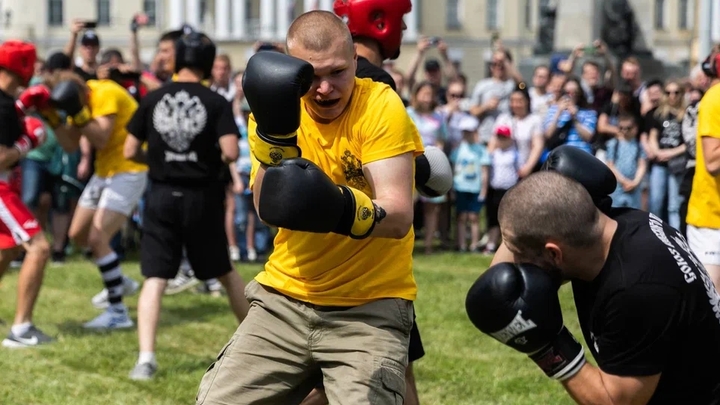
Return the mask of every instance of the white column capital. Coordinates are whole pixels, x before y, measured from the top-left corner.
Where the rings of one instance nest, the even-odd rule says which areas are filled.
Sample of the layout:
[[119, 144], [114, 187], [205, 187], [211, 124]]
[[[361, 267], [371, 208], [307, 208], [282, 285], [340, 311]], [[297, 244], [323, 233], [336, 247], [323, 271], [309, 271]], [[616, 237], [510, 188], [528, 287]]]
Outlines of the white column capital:
[[416, 0], [411, 0], [412, 6], [411, 12], [405, 15], [404, 20], [407, 27], [403, 35], [403, 40], [414, 41], [418, 38], [418, 28], [419, 24], [418, 17], [419, 13], [420, 1]]
[[318, 9], [318, 1], [320, 0], [303, 0], [303, 11], [304, 13]]
[[169, 29], [179, 29], [181, 25], [185, 22], [185, 5], [183, 0], [169, 0], [169, 11], [170, 15], [169, 22]]
[[276, 35], [274, 28], [275, 28], [275, 21], [276, 0], [265, 0], [261, 1], [260, 8], [260, 40], [274, 40]]
[[276, 37], [279, 39], [284, 39], [286, 36], [291, 22], [293, 18], [292, 16], [293, 12], [294, 2], [287, 0], [277, 0], [277, 16], [276, 21], [277, 25], [276, 30]]
[[200, 23], [201, 25], [200, 15], [201, 7], [200, 0], [186, 0], [186, 21], [193, 29], [197, 30], [201, 30]]
[[246, 12], [247, 0], [233, 0], [232, 3], [232, 36], [234, 40], [243, 39], [247, 34], [247, 19]]
[[216, 39], [221, 40], [229, 39], [230, 33], [229, 19], [230, 15], [230, 0], [215, 0], [215, 9], [214, 13], [215, 25], [215, 35]]

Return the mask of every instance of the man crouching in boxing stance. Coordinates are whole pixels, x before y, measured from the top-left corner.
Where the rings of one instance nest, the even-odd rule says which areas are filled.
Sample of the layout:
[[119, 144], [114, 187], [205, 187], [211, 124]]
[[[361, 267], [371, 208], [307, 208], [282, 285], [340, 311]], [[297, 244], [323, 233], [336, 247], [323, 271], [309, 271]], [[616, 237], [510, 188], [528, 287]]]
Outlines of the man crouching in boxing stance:
[[412, 223], [413, 157], [423, 151], [419, 134], [407, 115], [399, 97], [388, 86], [355, 77], [356, 55], [348, 27], [331, 12], [311, 11], [295, 19], [287, 35], [287, 49], [290, 56], [274, 52], [259, 52], [249, 60], [242, 85], [253, 113], [249, 123], [249, 139], [254, 158], [251, 181], [260, 219], [279, 228], [273, 252], [264, 269], [245, 289], [251, 307], [246, 318], [203, 378], [197, 399], [197, 404], [299, 404], [322, 376], [327, 396], [331, 404], [402, 404], [405, 391], [404, 379], [416, 286], [411, 270], [413, 241]]
[[[493, 266], [477, 280], [468, 293], [466, 304], [468, 315], [478, 329], [517, 350], [527, 354], [552, 378], [558, 379], [573, 399], [580, 404], [718, 404], [720, 400], [720, 374], [706, 371], [720, 362], [720, 299], [708, 275], [679, 232], [651, 214], [636, 209], [598, 209], [594, 203], [601, 194], [614, 188], [614, 182], [590, 154], [559, 150], [550, 164], [549, 170], [531, 175], [508, 192], [499, 206], [499, 220], [504, 242], [493, 261]], [[557, 291], [564, 280], [571, 280], [582, 333], [599, 367], [586, 363], [583, 348], [564, 326]]]

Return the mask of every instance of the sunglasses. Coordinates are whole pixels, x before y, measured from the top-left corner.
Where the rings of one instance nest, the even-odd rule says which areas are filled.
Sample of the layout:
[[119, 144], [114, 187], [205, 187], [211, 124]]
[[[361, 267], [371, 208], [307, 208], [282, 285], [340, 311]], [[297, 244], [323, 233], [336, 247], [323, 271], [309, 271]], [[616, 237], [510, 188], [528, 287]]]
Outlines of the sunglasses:
[[449, 93], [448, 92], [447, 97], [456, 99], [460, 99], [464, 97], [464, 94], [460, 93]]
[[678, 95], [682, 93], [679, 90], [671, 91], [666, 90], [665, 93], [667, 95]]
[[634, 127], [632, 126], [620, 126], [618, 127], [619, 131], [624, 132], [628, 132], [634, 129]]

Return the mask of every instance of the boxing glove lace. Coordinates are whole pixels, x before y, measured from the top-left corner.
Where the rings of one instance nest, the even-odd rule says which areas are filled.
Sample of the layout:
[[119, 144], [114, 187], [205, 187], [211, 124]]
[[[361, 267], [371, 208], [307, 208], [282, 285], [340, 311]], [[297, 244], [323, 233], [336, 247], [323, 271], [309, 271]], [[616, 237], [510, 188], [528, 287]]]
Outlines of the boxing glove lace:
[[469, 291], [466, 300], [466, 311], [471, 321], [477, 329], [514, 349], [527, 354], [548, 376], [562, 381], [575, 375], [586, 362], [583, 347], [564, 326], [557, 291], [559, 284], [545, 271], [533, 265], [524, 264], [500, 263], [491, 267], [477, 279]]
[[83, 91], [79, 84], [71, 80], [60, 81], [52, 90], [51, 95], [52, 105], [57, 109], [65, 111], [71, 124], [78, 127], [84, 127], [92, 118], [90, 111], [83, 103], [81, 93]]
[[247, 64], [242, 83], [243, 90], [257, 125], [256, 132], [257, 136], [253, 144], [253, 155], [262, 163], [268, 166], [274, 166], [284, 159], [300, 157], [301, 151], [297, 144], [296, 132], [300, 126], [301, 106], [301, 99], [311, 87], [314, 76], [314, 69], [308, 62], [277, 52], [258, 52], [250, 58]]
[[264, 175], [259, 201], [259, 216], [265, 222], [275, 226], [297, 231], [320, 233], [336, 233], [358, 239], [366, 238], [373, 231], [377, 209], [369, 196], [361, 191], [344, 185], [338, 186], [315, 164], [303, 158], [293, 158], [280, 161], [278, 165], [268, 167]]

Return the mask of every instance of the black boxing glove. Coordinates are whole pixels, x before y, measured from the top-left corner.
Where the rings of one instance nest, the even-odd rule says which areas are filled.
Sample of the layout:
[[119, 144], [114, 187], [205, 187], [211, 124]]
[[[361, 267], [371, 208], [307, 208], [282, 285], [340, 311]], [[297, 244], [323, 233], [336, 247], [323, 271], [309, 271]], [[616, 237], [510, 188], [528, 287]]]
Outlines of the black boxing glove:
[[614, 192], [617, 186], [617, 179], [611, 170], [601, 161], [591, 154], [575, 147], [567, 145], [563, 145], [554, 149], [548, 156], [547, 160], [542, 166], [542, 170], [555, 171], [573, 179], [581, 184], [590, 194], [597, 207], [604, 211], [610, 208], [612, 204], [612, 200], [609, 196]]
[[557, 291], [559, 284], [545, 271], [533, 265], [525, 264], [499, 263], [491, 267], [477, 279], [469, 291], [466, 300], [466, 311], [471, 321], [480, 331], [513, 348], [528, 355], [548, 376], [562, 381], [575, 375], [586, 362], [583, 347], [564, 326]]
[[282, 159], [278, 165], [268, 167], [264, 175], [259, 200], [259, 216], [263, 221], [275, 226], [297, 231], [320, 233], [336, 233], [358, 239], [367, 238], [374, 228], [376, 208], [370, 197], [362, 191], [346, 186], [338, 186], [314, 163], [302, 158]]
[[423, 154], [415, 157], [415, 186], [419, 193], [426, 197], [436, 197], [444, 195], [448, 193], [452, 187], [453, 183], [453, 177], [451, 165], [445, 153], [439, 148], [432, 146], [426, 146]]
[[257, 138], [253, 146], [253, 154], [262, 163], [268, 166], [276, 165], [283, 159], [294, 158], [302, 155], [298, 146], [296, 132], [300, 125], [301, 107], [301, 97], [307, 93], [313, 82], [314, 70], [311, 64], [299, 59], [279, 52], [258, 52], [249, 59], [243, 76], [242, 87], [247, 101], [257, 124]]
[[51, 105], [57, 109], [65, 112], [69, 118], [72, 125], [79, 127], [84, 127], [92, 118], [90, 110], [84, 105], [82, 95], [83, 90], [79, 84], [71, 80], [60, 81], [52, 90], [50, 98]]

